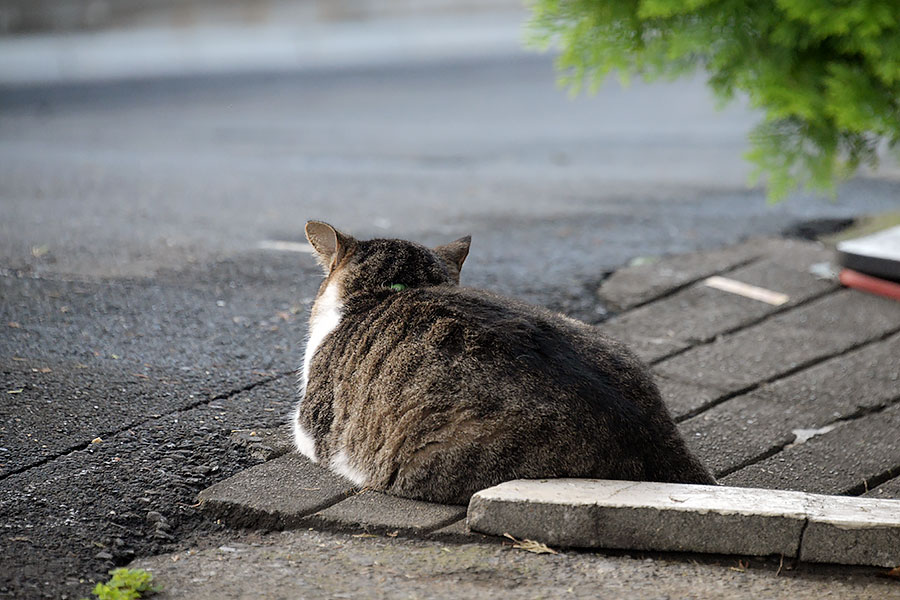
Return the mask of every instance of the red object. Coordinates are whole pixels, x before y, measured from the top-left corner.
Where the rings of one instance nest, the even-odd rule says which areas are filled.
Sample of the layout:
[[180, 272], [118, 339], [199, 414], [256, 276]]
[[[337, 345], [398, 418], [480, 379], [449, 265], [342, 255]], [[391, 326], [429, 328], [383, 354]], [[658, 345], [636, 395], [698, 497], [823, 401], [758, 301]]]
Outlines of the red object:
[[851, 269], [843, 268], [838, 276], [842, 285], [897, 300], [900, 300], [900, 284], [883, 279], [863, 274]]

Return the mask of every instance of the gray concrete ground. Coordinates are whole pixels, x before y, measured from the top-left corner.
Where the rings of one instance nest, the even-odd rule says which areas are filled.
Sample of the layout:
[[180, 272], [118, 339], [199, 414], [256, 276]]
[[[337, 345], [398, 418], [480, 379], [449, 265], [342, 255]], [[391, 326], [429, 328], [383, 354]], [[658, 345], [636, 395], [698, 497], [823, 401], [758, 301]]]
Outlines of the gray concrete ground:
[[151, 570], [167, 586], [158, 599], [191, 598], [202, 600], [260, 597], [275, 599], [314, 598], [564, 598], [639, 599], [722, 598], [745, 599], [772, 598], [818, 600], [822, 598], [886, 600], [900, 597], [900, 585], [867, 569], [826, 569], [733, 557], [716, 559], [697, 555], [673, 556], [569, 552], [556, 555], [535, 554], [511, 548], [511, 543], [456, 544], [385, 537], [353, 537], [310, 530], [249, 536], [243, 540], [146, 559], [134, 564]]
[[[737, 262], [719, 254], [713, 267], [684, 259], [640, 289], [641, 271], [620, 271], [633, 258], [728, 246], [750, 235], [774, 234], [798, 220], [859, 216], [896, 208], [900, 187], [891, 177], [862, 177], [842, 187], [834, 203], [799, 195], [780, 205], [768, 206], [761, 190], [744, 188], [745, 166], [740, 157], [753, 115], [740, 105], [716, 114], [701, 82], [604, 87], [596, 98], [570, 100], [555, 87], [548, 57], [496, 56], [254, 74], [0, 89], [0, 350], [5, 402], [0, 405], [0, 597], [81, 597], [109, 568], [142, 557], [240, 537], [198, 511], [196, 494], [277, 454], [245, 440], [252, 432], [282, 425], [295, 398], [293, 370], [302, 356], [305, 312], [320, 277], [308, 254], [260, 250], [264, 240], [299, 241], [304, 220], [321, 217], [364, 237], [390, 235], [437, 244], [470, 232], [475, 241], [463, 274], [465, 282], [537, 302], [597, 323], [634, 297], [645, 303], [609, 322], [656, 363], [663, 387], [701, 454], [728, 480], [775, 486], [819, 485], [849, 493], [896, 494], [897, 485], [880, 459], [893, 447], [881, 419], [897, 396], [879, 391], [891, 382], [871, 378], [873, 394], [849, 405], [837, 392], [853, 382], [851, 364], [881, 368], [896, 341], [891, 315], [880, 301], [815, 282], [798, 287], [794, 263], [764, 268], [765, 254], [740, 250]], [[775, 313], [747, 303], [725, 309], [694, 281], [706, 275], [736, 269], [757, 285], [784, 286], [796, 299]], [[835, 407], [807, 420], [799, 409], [782, 422], [773, 408], [793, 389], [811, 389]], [[700, 306], [715, 322], [699, 322], [696, 336], [653, 301], [660, 292], [683, 307]], [[836, 450], [853, 451], [854, 426], [873, 432], [873, 452], [846, 461]], [[638, 313], [667, 324], [665, 334], [619, 325]], [[790, 448], [793, 428], [833, 426], [830, 432]], [[328, 536], [357, 557], [369, 540]], [[447, 541], [463, 535], [446, 517], [433, 522]], [[444, 541], [411, 542], [397, 537], [395, 548], [440, 548]], [[562, 581], [581, 571], [563, 564], [548, 581]], [[506, 589], [499, 571], [487, 571], [482, 580]], [[854, 590], [882, 584], [867, 571]], [[748, 444], [733, 445], [730, 425], [739, 427]], [[631, 281], [632, 291], [611, 293], [615, 280]], [[599, 299], [595, 291], [608, 272], [618, 269]], [[817, 571], [802, 581], [805, 586], [831, 580]], [[646, 574], [656, 565], [627, 562]], [[686, 562], [672, 572], [690, 575]], [[742, 405], [759, 407], [742, 416]]]

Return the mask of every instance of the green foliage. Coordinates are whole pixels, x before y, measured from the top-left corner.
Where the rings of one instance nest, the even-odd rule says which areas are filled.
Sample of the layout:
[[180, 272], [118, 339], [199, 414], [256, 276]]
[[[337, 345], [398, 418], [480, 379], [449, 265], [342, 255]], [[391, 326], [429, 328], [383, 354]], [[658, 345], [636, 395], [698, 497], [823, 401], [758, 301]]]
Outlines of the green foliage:
[[146, 571], [139, 569], [118, 568], [110, 571], [111, 579], [106, 583], [97, 583], [92, 593], [100, 600], [138, 600], [145, 594], [149, 595], [159, 591], [158, 587], [152, 584], [152, 575]]
[[532, 0], [531, 41], [542, 49], [557, 45], [562, 50], [557, 60], [562, 82], [577, 92], [585, 82], [594, 91], [612, 70], [626, 80], [632, 74], [650, 80], [682, 76], [701, 68], [707, 71], [711, 88], [722, 102], [732, 99], [736, 91], [745, 93], [754, 107], [762, 109], [766, 117], [751, 134], [748, 158], [756, 164], [754, 177], [766, 176], [770, 199], [779, 199], [799, 185], [833, 193], [835, 180], [850, 176], [860, 164], [877, 165], [877, 147], [884, 141], [893, 148], [900, 140], [900, 0]]

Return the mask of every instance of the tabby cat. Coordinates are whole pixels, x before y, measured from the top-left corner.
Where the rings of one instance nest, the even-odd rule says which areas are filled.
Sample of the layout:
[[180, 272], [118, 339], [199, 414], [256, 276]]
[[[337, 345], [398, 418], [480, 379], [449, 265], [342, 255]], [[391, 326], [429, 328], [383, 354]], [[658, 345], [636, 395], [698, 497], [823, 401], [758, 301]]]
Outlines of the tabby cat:
[[627, 348], [586, 324], [546, 310], [483, 291], [459, 287], [459, 271], [469, 251], [470, 237], [431, 249], [415, 243], [393, 239], [357, 240], [322, 222], [309, 221], [305, 233], [326, 273], [311, 312], [299, 402], [293, 420], [294, 442], [301, 453], [361, 486], [405, 497], [464, 505], [475, 491], [515, 478], [577, 477], [710, 484], [715, 480], [685, 446], [646, 367]]

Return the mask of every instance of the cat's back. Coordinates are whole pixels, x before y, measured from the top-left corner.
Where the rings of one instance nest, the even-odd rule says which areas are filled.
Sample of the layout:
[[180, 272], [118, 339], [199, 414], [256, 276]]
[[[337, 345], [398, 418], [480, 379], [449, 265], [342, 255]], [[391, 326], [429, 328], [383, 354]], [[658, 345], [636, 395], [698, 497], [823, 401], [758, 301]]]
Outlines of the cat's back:
[[451, 390], [477, 390], [479, 398], [507, 393], [521, 401], [545, 396], [559, 398], [584, 396], [596, 402], [599, 397], [615, 404], [621, 392], [639, 399], [657, 394], [646, 370], [631, 352], [617, 342], [602, 335], [596, 328], [545, 309], [480, 290], [451, 286], [434, 286], [407, 290], [397, 293], [378, 293], [349, 304], [333, 343], [344, 349], [348, 360], [332, 362], [369, 380], [370, 385], [385, 383], [397, 388], [399, 374], [409, 381], [431, 381], [429, 389], [437, 393], [440, 382], [452, 382]]
[[[417, 489], [428, 488], [430, 497], [450, 501], [507, 478], [549, 476], [622, 476], [640, 473], [642, 448], [631, 437], [646, 439], [656, 426], [660, 405], [658, 392], [643, 367], [627, 352], [589, 326], [545, 310], [481, 291], [443, 286], [408, 290], [350, 303], [333, 340], [335, 354], [328, 358], [334, 370], [326, 384], [335, 409], [332, 447], [346, 448], [350, 456], [373, 457], [371, 461], [360, 460], [376, 483], [402, 495], [418, 495]], [[471, 478], [456, 479], [451, 473], [473, 473]]]

